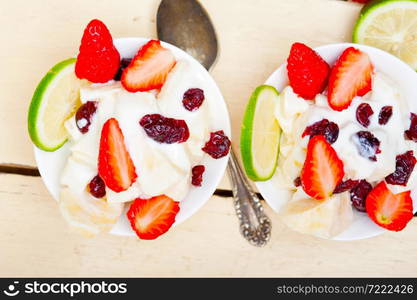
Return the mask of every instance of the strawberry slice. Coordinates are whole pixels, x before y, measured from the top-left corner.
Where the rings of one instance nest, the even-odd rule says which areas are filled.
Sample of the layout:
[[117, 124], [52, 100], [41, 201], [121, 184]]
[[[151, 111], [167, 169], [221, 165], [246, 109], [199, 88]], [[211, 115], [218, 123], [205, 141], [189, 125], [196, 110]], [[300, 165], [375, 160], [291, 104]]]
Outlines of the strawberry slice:
[[301, 183], [304, 190], [307, 194], [313, 198], [321, 200], [328, 198], [332, 195], [337, 185], [340, 184], [344, 176], [343, 162], [338, 157], [336, 152], [322, 135], [317, 135], [310, 139], [308, 144], [306, 158], [301, 174]]
[[347, 108], [350, 104], [355, 96], [363, 96], [372, 89], [372, 78], [373, 66], [368, 55], [365, 53], [353, 47], [349, 47], [341, 55], [332, 69], [330, 75], [328, 87], [328, 102], [331, 108], [337, 111], [341, 111]]
[[107, 187], [116, 192], [121, 192], [129, 188], [136, 179], [137, 177], [134, 164], [128, 152], [124, 142], [124, 137], [116, 119], [112, 118], [105, 122], [102, 129], [99, 152], [98, 163], [98, 167], [99, 175], [105, 183]]
[[313, 99], [317, 94], [322, 92], [325, 89], [330, 71], [330, 67], [314, 50], [302, 43], [294, 43], [291, 48], [289, 56], [287, 60], [287, 67], [289, 82], [295, 93], [304, 98], [305, 99]]
[[159, 40], [151, 40], [141, 48], [132, 60], [127, 68], [122, 72], [121, 82], [125, 89], [130, 92], [147, 91], [161, 88], [165, 81], [170, 70], [175, 66], [176, 62], [174, 57], [171, 51], [162, 47]]
[[383, 181], [376, 185], [366, 198], [366, 210], [370, 218], [377, 224], [382, 227], [392, 231], [400, 231], [405, 228], [407, 224], [413, 217], [413, 206], [412, 199], [410, 195], [410, 191], [403, 192], [398, 194], [393, 194], [388, 188], [385, 182]]
[[141, 239], [150, 240], [154, 239], [167, 232], [174, 222], [176, 216], [179, 211], [179, 202], [177, 202], [165, 195], [161, 195], [147, 199], [136, 198], [131, 205], [127, 213], [127, 216], [130, 222], [132, 228]]

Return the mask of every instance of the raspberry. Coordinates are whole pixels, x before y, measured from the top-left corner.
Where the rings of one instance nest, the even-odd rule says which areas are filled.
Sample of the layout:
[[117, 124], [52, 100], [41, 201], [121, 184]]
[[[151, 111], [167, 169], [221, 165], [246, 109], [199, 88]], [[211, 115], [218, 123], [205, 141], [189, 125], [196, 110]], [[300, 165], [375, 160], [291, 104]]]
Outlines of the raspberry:
[[396, 168], [395, 172], [387, 176], [385, 179], [387, 183], [395, 185], [399, 185], [406, 186], [410, 176], [414, 168], [417, 161], [413, 154], [413, 151], [410, 150], [403, 154], [399, 155], [397, 155], [396, 160]]
[[187, 141], [189, 137], [189, 130], [187, 125], [184, 120], [179, 120], [165, 117], [159, 114], [148, 114], [143, 117], [139, 122], [149, 137], [160, 143], [165, 143], [169, 144], [176, 143], [181, 143]]
[[97, 102], [95, 101], [87, 101], [87, 102], [80, 106], [77, 111], [75, 116], [76, 124], [81, 133], [85, 134], [89, 129], [90, 124], [91, 126], [91, 120], [96, 111], [97, 107]]
[[95, 83], [104, 83], [112, 79], [113, 79], [119, 68], [120, 62], [120, 55], [116, 48], [114, 47], [112, 37], [105, 24], [96, 19], [89, 22], [84, 32], [79, 50], [75, 67], [75, 73], [78, 78], [88, 80]]
[[210, 138], [209, 140], [202, 149], [205, 152], [209, 154], [212, 158], [217, 159], [218, 159], [227, 155], [228, 154], [230, 149], [231, 143], [228, 137], [224, 135], [223, 129], [219, 131], [213, 132], [210, 133]]
[[189, 89], [184, 93], [182, 102], [184, 107], [188, 110], [190, 111], [194, 111], [198, 109], [202, 104], [205, 98], [203, 90], [202, 90], [198, 88], [191, 88], [193, 89]]
[[313, 99], [316, 95], [324, 90], [326, 86], [330, 70], [329, 65], [312, 49], [301, 43], [294, 43], [291, 48], [290, 54], [287, 60], [287, 68], [290, 85], [296, 94], [306, 99]]
[[373, 111], [371, 107], [368, 103], [363, 103], [359, 105], [356, 111], [356, 118], [357, 120], [362, 126], [367, 127], [369, 126], [370, 122], [369, 118], [373, 115]]
[[314, 123], [306, 128], [303, 133], [302, 136], [303, 137], [310, 134], [310, 138], [317, 135], [323, 135], [330, 144], [334, 143], [337, 139], [339, 134], [339, 128], [337, 124], [333, 122], [329, 122], [326, 118], [322, 120]]
[[203, 165], [197, 165], [192, 168], [192, 185], [196, 186], [200, 186], [202, 185], [203, 177], [202, 178], [204, 171], [205, 173], [205, 166]]

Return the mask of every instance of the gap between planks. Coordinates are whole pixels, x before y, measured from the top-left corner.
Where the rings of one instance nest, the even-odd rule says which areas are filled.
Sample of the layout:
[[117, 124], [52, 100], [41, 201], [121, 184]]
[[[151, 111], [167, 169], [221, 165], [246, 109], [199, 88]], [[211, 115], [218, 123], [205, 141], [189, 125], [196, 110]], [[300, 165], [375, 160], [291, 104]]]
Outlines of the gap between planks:
[[[35, 167], [23, 165], [15, 164], [0, 164], [0, 173], [7, 174], [14, 174], [26, 176], [40, 177], [40, 175], [39, 170]], [[233, 194], [231, 190], [223, 189], [216, 189], [214, 193], [214, 195], [219, 197], [228, 198], [233, 197]], [[260, 193], [256, 193], [258, 197], [262, 200], [264, 200], [264, 199]], [[413, 215], [417, 217], [417, 213]]]

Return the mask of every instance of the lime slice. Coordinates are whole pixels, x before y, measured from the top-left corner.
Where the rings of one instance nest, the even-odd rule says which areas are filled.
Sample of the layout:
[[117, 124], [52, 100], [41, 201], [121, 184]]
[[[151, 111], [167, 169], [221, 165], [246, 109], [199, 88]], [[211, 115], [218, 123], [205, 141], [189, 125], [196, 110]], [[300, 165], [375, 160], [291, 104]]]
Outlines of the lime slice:
[[411, 66], [415, 70], [417, 70], [417, 0], [375, 0], [364, 6], [356, 23], [353, 34], [353, 42], [373, 46], [391, 53], [398, 57]]
[[255, 89], [249, 100], [245, 113], [242, 126], [240, 146], [241, 144], [241, 153], [244, 166], [247, 176], [254, 181], [264, 181], [270, 179], [274, 174], [277, 164], [279, 149], [281, 130], [277, 121], [276, 121], [274, 113], [279, 93], [273, 86], [263, 85]]
[[72, 58], [56, 64], [42, 79], [35, 91], [29, 108], [28, 117], [28, 128], [30, 136], [34, 144], [39, 148], [46, 151], [54, 151], [59, 148], [66, 142], [68, 135], [63, 123], [76, 112], [76, 110], [81, 104], [79, 97], [80, 80], [76, 78], [74, 70], [76, 59]]

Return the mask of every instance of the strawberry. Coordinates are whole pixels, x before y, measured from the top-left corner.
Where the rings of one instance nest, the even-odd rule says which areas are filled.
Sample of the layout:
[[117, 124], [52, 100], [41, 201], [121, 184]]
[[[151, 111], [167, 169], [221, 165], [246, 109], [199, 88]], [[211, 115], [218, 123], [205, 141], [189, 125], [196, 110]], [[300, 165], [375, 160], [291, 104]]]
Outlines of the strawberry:
[[105, 122], [102, 129], [99, 151], [98, 164], [98, 169], [99, 175], [105, 183], [107, 187], [116, 192], [120, 192], [128, 189], [137, 177], [134, 164], [128, 152], [124, 142], [124, 137], [116, 119], [112, 118]]
[[307, 194], [313, 198], [321, 200], [325, 199], [331, 196], [336, 188], [341, 182], [344, 176], [343, 162], [338, 157], [336, 152], [322, 135], [318, 135], [311, 138], [308, 144], [306, 158], [301, 174], [301, 183], [304, 190]]
[[363, 96], [371, 90], [372, 84], [372, 80], [373, 66], [368, 55], [365, 53], [353, 47], [348, 47], [341, 55], [333, 67], [330, 74], [328, 88], [328, 102], [331, 108], [337, 111], [341, 111], [349, 107], [350, 104], [355, 96]]
[[393, 194], [388, 188], [385, 182], [383, 181], [376, 185], [366, 198], [366, 210], [370, 218], [377, 224], [382, 227], [392, 231], [401, 231], [413, 217], [413, 206], [412, 199], [410, 195], [410, 191], [403, 192], [398, 194]]
[[287, 67], [289, 82], [295, 93], [306, 99], [313, 99], [316, 95], [324, 90], [326, 86], [330, 68], [326, 61], [325, 61], [312, 49], [301, 43], [294, 43], [291, 48], [289, 56], [287, 60]]
[[177, 202], [165, 195], [161, 195], [147, 199], [136, 198], [131, 205], [127, 213], [127, 216], [130, 222], [132, 228], [141, 239], [150, 240], [155, 239], [169, 230], [169, 229], [175, 221], [175, 217], [179, 211], [179, 202]]
[[120, 57], [119, 53], [113, 44], [112, 36], [104, 23], [96, 19], [91, 21], [90, 21], [84, 31], [75, 68], [75, 73], [78, 78], [88, 80], [95, 83], [104, 83], [114, 78], [119, 68], [120, 62]]
[[132, 60], [127, 68], [122, 72], [121, 82], [125, 89], [130, 92], [147, 91], [154, 89], [160, 89], [164, 83], [170, 70], [175, 66], [176, 62], [174, 57], [170, 50], [163, 48], [158, 40], [151, 40], [141, 48]]

